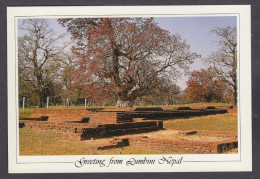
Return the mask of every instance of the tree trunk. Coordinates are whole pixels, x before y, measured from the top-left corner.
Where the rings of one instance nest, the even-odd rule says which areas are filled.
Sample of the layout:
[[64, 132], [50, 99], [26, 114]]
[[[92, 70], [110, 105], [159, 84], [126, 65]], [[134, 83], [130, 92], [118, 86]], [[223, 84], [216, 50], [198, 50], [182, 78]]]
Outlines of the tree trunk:
[[43, 92], [39, 92], [38, 97], [39, 97], [39, 101], [38, 102], [39, 108], [44, 108], [44, 93]]
[[133, 107], [134, 101], [126, 101], [118, 99], [117, 102], [117, 107]]

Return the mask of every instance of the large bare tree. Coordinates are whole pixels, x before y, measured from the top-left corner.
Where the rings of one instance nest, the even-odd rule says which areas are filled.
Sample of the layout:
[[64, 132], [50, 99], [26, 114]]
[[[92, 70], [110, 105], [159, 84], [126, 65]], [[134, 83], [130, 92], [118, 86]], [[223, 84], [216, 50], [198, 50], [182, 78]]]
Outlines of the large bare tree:
[[50, 28], [47, 19], [25, 19], [21, 24], [19, 28], [18, 48], [19, 72], [19, 78], [30, 85], [33, 89], [34, 93], [38, 96], [38, 107], [44, 107], [45, 95], [48, 85], [50, 81], [54, 81], [57, 79], [52, 75], [57, 71], [57, 67], [55, 65], [57, 60], [59, 59], [58, 56], [67, 45], [62, 44], [60, 40], [63, 39], [64, 35], [56, 35], [53, 29]]
[[218, 41], [217, 41], [219, 48], [216, 52], [212, 53], [206, 60], [211, 64], [213, 64], [218, 74], [226, 83], [228, 85], [232, 88], [233, 92], [233, 104], [237, 106], [237, 29], [234, 27], [226, 26], [228, 27], [221, 28], [217, 28], [211, 31], [213, 33], [218, 36]]
[[89, 78], [96, 83], [100, 81], [107, 86], [111, 85], [110, 90], [115, 92], [118, 107], [125, 107], [132, 106], [136, 98], [147, 94], [159, 84], [158, 81], [162, 77], [175, 78], [180, 69], [188, 70], [188, 66], [197, 57], [197, 53], [192, 53], [188, 44], [177, 34], [173, 35], [168, 31], [164, 30], [154, 22], [153, 18], [79, 18], [77, 19], [59, 19], [60, 24], [64, 26], [73, 36], [73, 38], [78, 40], [78, 44], [73, 49], [81, 59], [80, 65], [84, 68], [79, 68], [81, 71], [79, 78]]

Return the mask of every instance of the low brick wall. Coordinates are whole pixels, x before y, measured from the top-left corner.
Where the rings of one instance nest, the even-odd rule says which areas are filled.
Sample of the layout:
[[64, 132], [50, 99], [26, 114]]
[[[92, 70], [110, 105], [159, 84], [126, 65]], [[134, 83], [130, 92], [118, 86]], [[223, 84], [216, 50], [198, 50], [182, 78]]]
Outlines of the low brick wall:
[[117, 125], [113, 124], [108, 124], [98, 125], [99, 128], [103, 128], [107, 130], [125, 129], [135, 128], [150, 127], [154, 126], [158, 126], [158, 123], [162, 124], [162, 121], [148, 121], [146, 122], [141, 122], [127, 123], [115, 124]]
[[162, 111], [164, 110], [160, 107], [153, 107], [145, 108], [139, 107], [134, 110], [135, 111]]
[[218, 114], [222, 114], [227, 113], [227, 110], [225, 109], [206, 109], [208, 110], [203, 109], [199, 110], [198, 109], [196, 110], [181, 110], [163, 111], [129, 111], [124, 113], [126, 113], [132, 118], [140, 118], [158, 120], [158, 119], [160, 120], [163, 118], [167, 119], [182, 118], [193, 117], [198, 116], [213, 115]]
[[30, 128], [34, 129], [47, 131], [60, 132], [69, 134], [69, 137], [73, 138], [77, 140], [81, 140], [81, 135], [83, 134], [76, 132], [79, 131], [83, 131], [84, 128], [87, 128], [92, 127], [87, 124], [83, 123], [74, 124], [68, 123], [60, 123], [46, 122], [28, 121], [22, 121], [21, 119], [20, 123], [24, 123], [24, 126]]
[[178, 110], [193, 110], [189, 107], [179, 107]]
[[89, 117], [90, 118], [89, 123], [104, 124], [112, 124], [126, 122], [133, 122], [133, 120], [130, 114], [124, 112], [116, 111], [98, 111], [96, 112], [90, 112]]
[[238, 147], [238, 143], [237, 139], [231, 139], [223, 141], [216, 142], [192, 141], [171, 140], [165, 139], [154, 139], [150, 138], [132, 137], [134, 138], [129, 138], [129, 145], [131, 146], [138, 147], [149, 150], [156, 150], [167, 151], [167, 152], [171, 151], [175, 152], [194, 153], [221, 153]]
[[[199, 153], [203, 154], [212, 153], [222, 153], [233, 149], [238, 147], [238, 141], [236, 137], [236, 132], [222, 131], [191, 131], [196, 133], [196, 135], [203, 135], [224, 136], [228, 138], [221, 141], [214, 142], [210, 141], [185, 141], [181, 140], [161, 139], [149, 138], [145, 136], [133, 137], [128, 137], [114, 138], [108, 142], [109, 144], [98, 146], [97, 147], [98, 150], [104, 150], [108, 149], [121, 147], [126, 146], [130, 146], [137, 147], [142, 149], [151, 150], [179, 153]], [[190, 131], [181, 131], [179, 135], [185, 134], [185, 132], [192, 132]]]
[[25, 118], [19, 118], [19, 120], [23, 120], [34, 121], [47, 121], [49, 117], [47, 116], [39, 116], [41, 117], [37, 117], [31, 118], [33, 117]]
[[86, 140], [92, 138], [101, 138], [115, 136], [130, 134], [135, 134], [148, 132], [155, 131], [163, 129], [163, 122], [161, 121], [149, 121], [145, 122], [136, 122], [132, 123], [112, 124], [106, 124], [98, 125], [98, 127], [96, 128], [84, 128], [82, 132], [82, 140]]
[[107, 107], [102, 111], [113, 111], [117, 112], [117, 111], [119, 112], [122, 111], [120, 112], [125, 111], [132, 111], [136, 108], [124, 107], [115, 107], [109, 108], [111, 107]]
[[[227, 109], [212, 109], [204, 110], [206, 109], [198, 110], [173, 110], [165, 111], [160, 108], [147, 108], [139, 109], [136, 111], [88, 111], [84, 109], [35, 109], [34, 112], [30, 118], [39, 118], [42, 116], [49, 116], [48, 121], [56, 122], [60, 121], [67, 122], [71, 122], [76, 121], [81, 122], [83, 118], [87, 119], [83, 121], [94, 124], [111, 124], [129, 122], [133, 122], [133, 118], [140, 118], [158, 120], [166, 119], [183, 118], [190, 117], [207, 115], [216, 114], [222, 114], [227, 112]], [[148, 111], [152, 109], [156, 111]]]
[[89, 113], [87, 110], [83, 109], [34, 109], [34, 111], [32, 115], [29, 117], [33, 118], [37, 118], [43, 116], [47, 116], [50, 118], [47, 120], [52, 121], [79, 121], [83, 118], [89, 117]]
[[163, 128], [163, 124], [162, 121], [157, 121], [137, 122], [133, 123], [111, 124], [105, 124], [96, 126], [96, 125], [85, 123], [57, 123], [49, 122], [27, 121], [22, 121], [21, 119], [20, 123], [24, 123], [25, 127], [29, 127], [34, 129], [45, 130], [56, 131], [70, 134], [70, 136], [79, 140], [87, 140], [93, 138], [101, 138], [115, 136], [130, 134], [134, 134], [154, 131], [159, 130]]
[[153, 150], [178, 153], [191, 153], [189, 154], [196, 153], [204, 154], [217, 153], [222, 153], [233, 149], [238, 147], [238, 143], [237, 139], [230, 139], [217, 142], [195, 141], [183, 141], [179, 140], [159, 139], [150, 138], [138, 137], [132, 137], [128, 138], [114, 138], [113, 140], [109, 141], [109, 144], [98, 146], [97, 147], [98, 150], [104, 150], [108, 149], [121, 147], [126, 146], [130, 146], [137, 147], [143, 149], [149, 150]]
[[19, 122], [19, 128], [21, 128], [25, 127], [25, 124], [23, 122]]
[[216, 109], [216, 107], [212, 106], [207, 106], [206, 109]]
[[87, 111], [93, 111], [91, 112], [98, 111], [102, 111], [106, 108], [88, 108]]
[[123, 139], [115, 138], [114, 139], [109, 141], [109, 144], [108, 144], [97, 146], [97, 150], [105, 150], [114, 148], [118, 148], [126, 146], [129, 146], [129, 139], [125, 138], [127, 139]]
[[[112, 124], [126, 122], [131, 122], [135, 121], [132, 119], [136, 118], [140, 118], [158, 120], [162, 120], [162, 118], [168, 119], [175, 118], [191, 117], [215, 114], [222, 114], [227, 112], [227, 110], [225, 109], [214, 109], [204, 110], [206, 109], [200, 110], [185, 110], [167, 111], [159, 110], [162, 108], [155, 108], [159, 111], [148, 111], [150, 110], [144, 111], [137, 111], [102, 111], [90, 112], [89, 115], [90, 118], [89, 123], [104, 124]], [[149, 108], [145, 108], [143, 109], [147, 109]]]
[[118, 116], [116, 112], [91, 112], [89, 115], [90, 118], [89, 123], [97, 123], [110, 124], [117, 123], [117, 118]]

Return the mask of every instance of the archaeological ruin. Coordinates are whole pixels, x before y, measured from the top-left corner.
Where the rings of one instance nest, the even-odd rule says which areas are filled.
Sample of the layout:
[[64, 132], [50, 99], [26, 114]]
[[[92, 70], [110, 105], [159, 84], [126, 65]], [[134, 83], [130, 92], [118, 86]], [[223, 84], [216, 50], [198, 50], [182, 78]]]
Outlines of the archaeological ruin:
[[35, 109], [32, 115], [28, 118], [19, 118], [19, 128], [27, 127], [34, 129], [56, 131], [68, 134], [72, 138], [76, 140], [90, 140], [102, 138], [108, 138], [108, 145], [97, 146], [96, 150], [103, 150], [128, 146], [142, 147], [148, 150], [158, 149], [164, 151], [184, 151], [188, 153], [221, 153], [238, 147], [237, 134], [233, 132], [205, 131], [180, 131], [175, 135], [184, 136], [213, 136], [218, 140], [212, 141], [203, 141], [181, 140], [166, 139], [150, 138], [146, 136], [140, 136], [140, 134], [155, 131], [164, 130], [163, 123], [166, 120], [171, 120], [209, 115], [223, 114], [227, 113], [227, 109], [211, 107], [209, 107], [202, 109], [192, 109], [188, 107], [182, 107], [175, 109], [169, 107], [162, 108], [158, 107], [154, 108], [101, 108], [79, 109]]

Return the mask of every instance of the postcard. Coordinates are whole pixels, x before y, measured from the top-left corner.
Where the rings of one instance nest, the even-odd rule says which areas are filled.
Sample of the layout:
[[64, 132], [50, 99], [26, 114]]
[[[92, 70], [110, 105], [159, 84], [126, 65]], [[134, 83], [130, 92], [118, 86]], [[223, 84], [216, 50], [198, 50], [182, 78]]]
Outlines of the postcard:
[[251, 59], [251, 28], [250, 5], [197, 6], [88, 6], [11, 7], [7, 7], [8, 57], [8, 145], [9, 173], [93, 173], [116, 172], [191, 172], [252, 171]]

